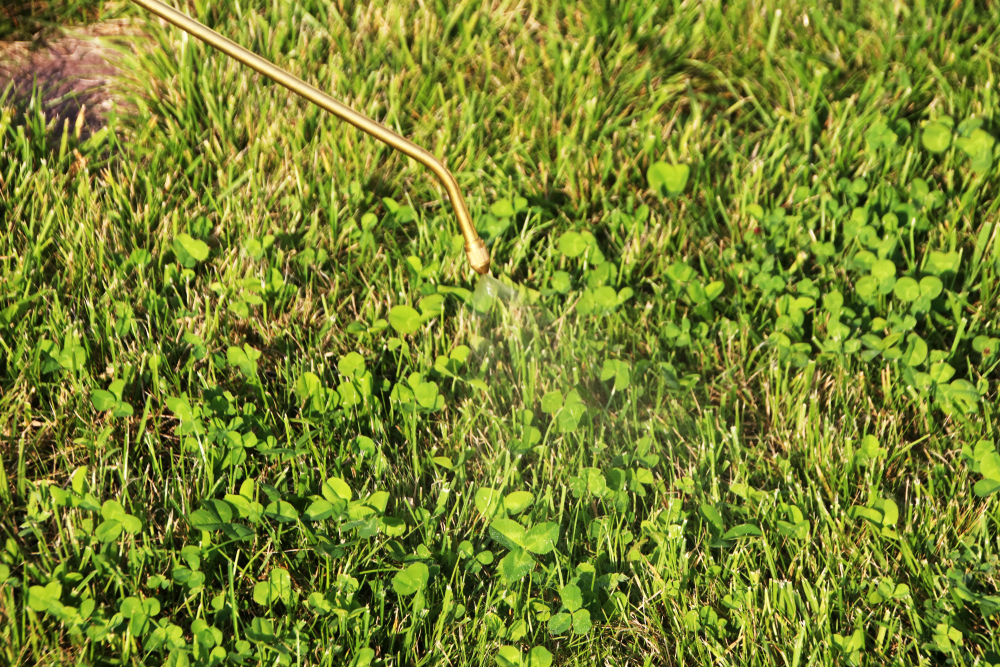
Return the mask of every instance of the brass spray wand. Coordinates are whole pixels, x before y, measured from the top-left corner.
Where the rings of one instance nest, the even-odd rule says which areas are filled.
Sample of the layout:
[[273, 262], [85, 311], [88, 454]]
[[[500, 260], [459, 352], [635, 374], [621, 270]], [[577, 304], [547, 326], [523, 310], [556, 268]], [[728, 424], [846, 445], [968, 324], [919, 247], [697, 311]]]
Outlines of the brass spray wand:
[[136, 4], [256, 71], [343, 120], [419, 162], [431, 170], [443, 184], [454, 209], [465, 241], [465, 250], [471, 266], [479, 275], [488, 274], [490, 266], [490, 256], [485, 244], [476, 231], [456, 180], [449, 170], [429, 152], [364, 115], [357, 112], [328, 95], [178, 11], [156, 0], [131, 0]]

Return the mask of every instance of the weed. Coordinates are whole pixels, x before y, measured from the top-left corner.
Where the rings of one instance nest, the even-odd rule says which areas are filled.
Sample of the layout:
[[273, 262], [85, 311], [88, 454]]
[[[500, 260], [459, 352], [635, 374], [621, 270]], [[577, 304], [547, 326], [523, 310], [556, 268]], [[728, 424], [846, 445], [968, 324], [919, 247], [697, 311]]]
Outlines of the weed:
[[0, 526], [0, 654], [6, 663], [431, 665], [912, 664], [998, 664], [997, 534], [1000, 463], [996, 450], [998, 211], [994, 76], [997, 18], [975, 3], [902, 6], [632, 2], [434, 5], [388, 1], [355, 5], [303, 2], [181, 3], [191, 15], [432, 150], [455, 172], [493, 257], [496, 277], [479, 282], [466, 268], [460, 235], [436, 182], [408, 161], [172, 29], [150, 22], [128, 61], [131, 109], [88, 138], [50, 121], [38, 96], [21, 117], [0, 103], [0, 449]]

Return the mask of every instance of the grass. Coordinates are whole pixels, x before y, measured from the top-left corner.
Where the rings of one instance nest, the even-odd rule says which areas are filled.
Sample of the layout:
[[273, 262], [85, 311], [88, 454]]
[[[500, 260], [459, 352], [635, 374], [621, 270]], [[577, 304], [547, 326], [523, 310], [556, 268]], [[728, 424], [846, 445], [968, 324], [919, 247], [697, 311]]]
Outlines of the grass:
[[569, 3], [245, 2], [184, 4], [198, 19], [434, 151], [455, 172], [494, 258], [494, 274], [530, 289], [513, 305], [478, 298], [443, 191], [423, 169], [184, 36], [150, 21], [123, 66], [128, 101], [102, 131], [80, 142], [72, 120], [46, 118], [39, 101], [4, 99], [0, 129], [0, 449], [1, 453], [0, 654], [5, 664], [637, 665], [1000, 664], [996, 424], [999, 248], [994, 106], [1000, 20], [984, 3], [699, 3], [609, 2]]
[[105, 4], [100, 0], [54, 0], [50, 2], [43, 2], [19, 0], [9, 0], [0, 11], [0, 40], [23, 40], [27, 41], [57, 34], [61, 26], [65, 24], [94, 21], [100, 17]]

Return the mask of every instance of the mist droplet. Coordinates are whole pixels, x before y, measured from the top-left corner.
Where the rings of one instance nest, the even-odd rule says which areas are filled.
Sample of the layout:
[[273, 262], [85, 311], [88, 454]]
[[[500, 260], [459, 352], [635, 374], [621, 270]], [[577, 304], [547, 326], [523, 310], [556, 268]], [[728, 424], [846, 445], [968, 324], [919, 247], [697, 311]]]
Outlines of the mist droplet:
[[518, 295], [517, 290], [501, 282], [489, 275], [481, 275], [478, 280], [473, 294], [472, 303], [473, 307], [477, 312], [484, 313], [489, 311], [493, 305], [496, 299], [509, 303], [515, 300]]

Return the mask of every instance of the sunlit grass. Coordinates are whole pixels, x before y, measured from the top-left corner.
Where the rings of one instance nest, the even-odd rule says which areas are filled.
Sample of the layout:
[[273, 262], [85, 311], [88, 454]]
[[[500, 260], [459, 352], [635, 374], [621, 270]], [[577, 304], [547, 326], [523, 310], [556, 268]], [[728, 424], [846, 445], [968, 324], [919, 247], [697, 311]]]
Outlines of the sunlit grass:
[[712, 3], [328, 3], [187, 3], [189, 14], [433, 151], [455, 172], [493, 257], [494, 282], [476, 282], [443, 191], [426, 170], [174, 30], [152, 21], [129, 49], [119, 86], [127, 101], [106, 131], [81, 141], [37, 100], [2, 98], [0, 149], [0, 508], [5, 544], [0, 556], [0, 654], [9, 664], [371, 664], [632, 665], [993, 664], [998, 662], [996, 464], [998, 206], [993, 117], [997, 17], [972, 3], [915, 6]]

